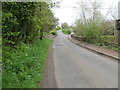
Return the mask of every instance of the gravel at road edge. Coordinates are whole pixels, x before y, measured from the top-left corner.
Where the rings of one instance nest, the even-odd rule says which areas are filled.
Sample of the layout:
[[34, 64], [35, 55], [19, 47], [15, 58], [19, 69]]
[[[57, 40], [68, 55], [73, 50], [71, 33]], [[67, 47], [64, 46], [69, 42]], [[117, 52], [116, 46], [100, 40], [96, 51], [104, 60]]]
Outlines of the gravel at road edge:
[[53, 46], [52, 48], [53, 45], [53, 41], [49, 49], [49, 53], [47, 58], [44, 72], [44, 79], [42, 83], [41, 82], [42, 88], [57, 88], [58, 86], [56, 81], [54, 72], [55, 68], [54, 69], [53, 55]]

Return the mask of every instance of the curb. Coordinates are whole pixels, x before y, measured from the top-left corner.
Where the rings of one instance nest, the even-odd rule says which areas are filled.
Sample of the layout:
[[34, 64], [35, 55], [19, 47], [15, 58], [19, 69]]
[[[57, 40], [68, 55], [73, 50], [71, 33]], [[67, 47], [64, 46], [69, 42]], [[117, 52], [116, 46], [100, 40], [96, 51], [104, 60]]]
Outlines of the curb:
[[120, 60], [119, 58], [112, 56], [103, 52], [92, 49], [81, 44], [74, 41], [74, 38], [73, 41], [71, 37], [68, 37], [68, 41], [69, 40], [77, 45], [78, 45], [82, 47], [90, 50], [94, 52], [98, 52], [96, 53], [100, 54], [110, 57], [114, 59]]

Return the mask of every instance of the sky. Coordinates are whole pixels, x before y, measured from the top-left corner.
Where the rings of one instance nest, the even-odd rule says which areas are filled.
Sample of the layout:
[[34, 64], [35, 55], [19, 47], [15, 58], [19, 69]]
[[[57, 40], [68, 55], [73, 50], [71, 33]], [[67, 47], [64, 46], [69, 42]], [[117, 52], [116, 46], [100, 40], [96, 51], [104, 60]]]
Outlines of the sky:
[[[76, 3], [81, 2], [88, 2], [88, 0], [54, 0], [56, 1], [60, 1], [61, 3], [60, 4], [60, 8], [53, 8], [52, 10], [56, 18], [57, 17], [60, 21], [59, 22], [60, 24], [66, 22], [70, 25], [72, 25], [78, 17], [79, 15], [78, 10], [79, 12], [79, 9], [73, 8], [71, 7], [77, 7], [78, 4]], [[101, 9], [101, 13], [106, 16], [106, 15], [108, 11], [109, 10], [113, 10], [111, 8], [115, 7], [113, 8], [117, 9], [118, 3], [120, 0], [98, 0], [100, 1], [102, 6]], [[112, 19], [112, 16], [111, 18], [110, 13], [107, 17], [107, 19]]]

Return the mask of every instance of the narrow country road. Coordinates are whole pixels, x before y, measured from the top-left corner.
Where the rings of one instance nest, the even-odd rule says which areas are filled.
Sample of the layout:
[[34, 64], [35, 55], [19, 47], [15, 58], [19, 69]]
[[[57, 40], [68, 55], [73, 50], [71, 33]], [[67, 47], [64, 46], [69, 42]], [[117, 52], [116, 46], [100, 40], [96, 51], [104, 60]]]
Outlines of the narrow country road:
[[118, 88], [118, 63], [111, 60], [108, 59], [110, 58], [104, 57], [102, 56], [90, 51], [86, 49], [76, 45], [68, 40], [67, 38], [68, 36], [60, 32], [62, 31], [58, 31], [58, 38], [57, 36], [54, 40], [53, 46], [54, 50], [53, 54], [54, 56], [55, 74], [56, 79], [58, 86], [58, 88]]

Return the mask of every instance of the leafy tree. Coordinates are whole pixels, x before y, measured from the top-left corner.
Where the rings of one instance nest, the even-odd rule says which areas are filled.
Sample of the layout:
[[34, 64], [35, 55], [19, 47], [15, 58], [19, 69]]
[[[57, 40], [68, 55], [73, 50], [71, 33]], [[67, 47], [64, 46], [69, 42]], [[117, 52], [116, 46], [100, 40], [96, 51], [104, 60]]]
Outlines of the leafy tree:
[[51, 6], [45, 2], [3, 2], [2, 9], [3, 7], [3, 17], [2, 21], [3, 25], [3, 33], [4, 43], [8, 43], [6, 44], [11, 45], [19, 43], [21, 41], [26, 43], [30, 43], [32, 41], [36, 40], [40, 38], [41, 39], [43, 38], [43, 34], [44, 32], [48, 32], [55, 28], [55, 27], [57, 24], [58, 19], [55, 18], [49, 6]]
[[62, 29], [68, 29], [69, 27], [70, 26], [66, 23], [62, 23], [61, 25]]
[[85, 29], [83, 34], [87, 42], [94, 42], [92, 43], [97, 42], [101, 41], [101, 35], [99, 26], [93, 21], [90, 21], [86, 27], [85, 25]]
[[56, 30], [61, 30], [61, 27], [59, 26], [57, 26]]
[[3, 68], [2, 66], [3, 80], [3, 88], [33, 88], [37, 87], [37, 82], [43, 77], [42, 74], [42, 69], [44, 66], [47, 55], [48, 50], [51, 40], [47, 39], [41, 40], [44, 36], [43, 34], [47, 32], [51, 31], [56, 27], [58, 19], [55, 18], [52, 12], [49, 4], [45, 2], [3, 2], [2, 5], [2, 36], [3, 40], [2, 45], [3, 45], [2, 49], [3, 54], [2, 55]]

